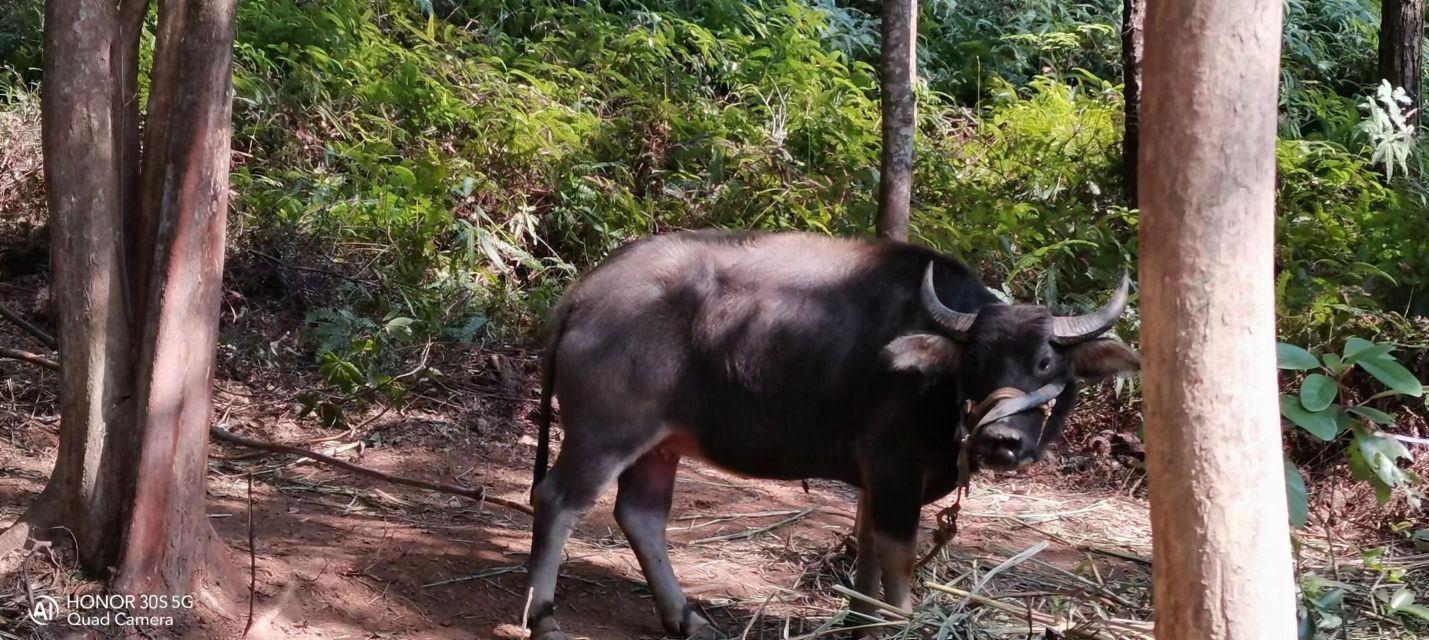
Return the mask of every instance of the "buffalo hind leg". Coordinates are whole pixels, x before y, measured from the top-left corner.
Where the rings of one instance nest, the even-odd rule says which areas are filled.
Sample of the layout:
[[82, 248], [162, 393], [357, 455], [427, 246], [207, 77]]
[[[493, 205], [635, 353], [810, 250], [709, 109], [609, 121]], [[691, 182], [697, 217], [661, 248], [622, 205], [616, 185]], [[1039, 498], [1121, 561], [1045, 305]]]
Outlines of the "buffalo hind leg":
[[713, 640], [720, 637], [718, 630], [691, 608], [673, 572], [668, 553], [666, 532], [679, 456], [657, 449], [645, 454], [620, 475], [615, 511], [617, 521], [634, 551], [653, 596], [662, 623], [668, 634], [701, 640]]
[[566, 640], [567, 636], [561, 632], [554, 616], [554, 594], [565, 545], [574, 528], [614, 478], [629, 463], [629, 457], [607, 452], [591, 452], [570, 438], [545, 478], [533, 491], [533, 508], [535, 513], [528, 567], [528, 599], [526, 620], [532, 631], [532, 640]]

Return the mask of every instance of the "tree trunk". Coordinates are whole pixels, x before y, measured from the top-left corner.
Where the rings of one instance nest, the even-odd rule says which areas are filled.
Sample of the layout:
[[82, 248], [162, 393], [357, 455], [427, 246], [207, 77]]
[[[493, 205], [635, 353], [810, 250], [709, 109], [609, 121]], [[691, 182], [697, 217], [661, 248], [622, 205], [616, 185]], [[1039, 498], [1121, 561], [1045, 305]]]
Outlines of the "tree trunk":
[[1139, 120], [1141, 89], [1141, 71], [1144, 41], [1143, 32], [1146, 0], [1123, 0], [1123, 19], [1121, 35], [1121, 59], [1123, 67], [1124, 102], [1123, 176], [1125, 204], [1132, 208], [1138, 207], [1138, 182], [1137, 171], [1140, 140], [1140, 125]]
[[130, 335], [124, 291], [122, 246], [115, 232], [122, 222], [120, 206], [122, 190], [117, 171], [119, 133], [115, 127], [116, 86], [113, 65], [118, 15], [112, 0], [81, 0], [46, 3], [45, 60], [41, 109], [43, 150], [52, 238], [51, 271], [61, 353], [60, 446], [49, 489], [59, 501], [58, 519], [75, 534], [80, 562], [92, 571], [100, 571], [118, 560], [137, 443], [134, 434]]
[[1190, 3], [1151, 3], [1148, 9], [1142, 118], [1146, 133], [1140, 159], [1142, 215], [1140, 225], [1143, 377], [1155, 574], [1156, 634], [1159, 640], [1295, 639], [1295, 610], [1277, 395], [1273, 274], [1275, 152], [1281, 0], [1202, 0]]
[[908, 237], [913, 166], [913, 145], [916, 126], [916, 103], [912, 85], [916, 70], [916, 0], [885, 0], [882, 11], [881, 72], [882, 151], [878, 216], [876, 230], [879, 237], [906, 241]]
[[18, 525], [0, 536], [0, 573], [18, 561], [13, 549], [32, 537], [51, 537], [46, 527], [59, 524], [73, 534], [81, 562], [98, 576], [119, 569], [113, 586], [120, 593], [177, 596], [191, 595], [202, 576], [206, 588], [235, 586], [215, 552], [222, 552], [205, 514], [206, 462], [224, 253], [229, 164], [234, 0], [161, 0], [142, 157], [140, 151], [137, 93], [139, 38], [148, 0], [50, 0], [46, 3], [42, 133], [53, 242], [51, 260], [61, 348], [61, 448], [48, 486]]
[[141, 236], [147, 242], [139, 256], [151, 259], [138, 265], [141, 319], [135, 377], [138, 422], [144, 426], [138, 464], [138, 484], [118, 588], [128, 593], [188, 594], [193, 559], [205, 557], [215, 539], [204, 509], [212, 383], [221, 296], [230, 155], [231, 82], [235, 0], [161, 0], [155, 62], [148, 107]]
[[1425, 0], [1382, 0], [1382, 19], [1379, 42], [1379, 76], [1387, 80], [1395, 87], [1403, 87], [1413, 102], [1409, 108], [1415, 110], [1408, 119], [1409, 124], [1417, 125], [1419, 121], [1418, 112], [1422, 90], [1422, 70], [1423, 42], [1425, 23]]

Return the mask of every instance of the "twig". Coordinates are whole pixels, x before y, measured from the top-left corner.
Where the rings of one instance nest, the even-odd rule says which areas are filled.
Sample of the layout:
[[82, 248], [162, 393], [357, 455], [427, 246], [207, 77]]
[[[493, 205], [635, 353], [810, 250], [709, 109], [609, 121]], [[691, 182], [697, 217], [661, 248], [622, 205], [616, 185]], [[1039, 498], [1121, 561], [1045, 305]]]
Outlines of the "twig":
[[425, 589], [433, 587], [492, 577], [508, 573], [525, 570], [525, 565], [512, 565], [510, 566], [500, 567], [476, 573], [471, 575], [459, 577], [422, 585], [421, 589]]
[[1379, 437], [1391, 438], [1402, 442], [1419, 445], [1429, 445], [1429, 439], [1389, 433], [1382, 431], [1376, 431], [1372, 434]]
[[22, 361], [49, 369], [54, 370], [60, 370], [60, 363], [40, 355], [16, 349], [6, 348], [0, 347], [0, 359], [10, 359]]
[[347, 280], [354, 283], [372, 287], [379, 286], [376, 282], [350, 276], [333, 271], [317, 268], [294, 265], [288, 263], [273, 256], [254, 250], [250, 250], [250, 253], [269, 261], [283, 268], [296, 271], [308, 272], [337, 278]]
[[746, 640], [754, 625], [760, 617], [770, 602], [778, 593], [777, 591], [770, 593], [744, 627], [739, 637], [739, 640]]
[[761, 527], [741, 532], [699, 539], [691, 542], [690, 544], [700, 544], [712, 542], [723, 542], [749, 538], [754, 536], [803, 519], [816, 510], [819, 507], [810, 507], [786, 519]]
[[252, 490], [253, 484], [253, 470], [249, 469], [247, 480], [248, 480], [247, 492], [248, 502], [248, 536], [250, 556], [250, 588], [248, 617], [242, 637], [247, 637], [254, 620], [254, 611], [256, 595], [256, 540], [254, 524], [254, 506]]
[[1137, 555], [1123, 552], [1112, 549], [1107, 549], [1084, 544], [1074, 547], [1081, 551], [1105, 555], [1146, 565], [1151, 567], [1153, 563], [1151, 559]]
[[463, 496], [484, 503], [488, 502], [530, 515], [534, 515], [534, 511], [527, 505], [514, 501], [501, 498], [487, 496], [483, 487], [469, 488], [440, 483], [434, 483], [390, 474], [314, 452], [292, 446], [255, 440], [237, 435], [217, 427], [211, 427], [210, 432], [215, 439], [252, 448], [306, 457], [336, 467], [389, 482], [455, 495]]
[[58, 350], [58, 343], [56, 339], [46, 332], [29, 322], [12, 310], [0, 304], [0, 315], [9, 320], [24, 331], [37, 340], [44, 346], [52, 350]]
[[899, 608], [887, 603], [838, 584], [831, 585], [833, 590], [848, 597], [853, 598], [882, 610], [893, 614], [906, 621], [912, 618], [913, 612]]

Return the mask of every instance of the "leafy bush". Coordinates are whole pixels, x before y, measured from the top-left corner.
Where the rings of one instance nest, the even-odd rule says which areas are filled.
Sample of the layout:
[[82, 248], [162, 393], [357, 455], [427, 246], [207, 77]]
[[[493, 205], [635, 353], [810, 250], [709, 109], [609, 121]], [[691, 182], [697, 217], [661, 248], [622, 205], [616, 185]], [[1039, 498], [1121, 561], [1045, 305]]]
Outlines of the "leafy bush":
[[[1291, 423], [1320, 441], [1332, 442], [1346, 435], [1346, 453], [1352, 477], [1372, 484], [1381, 505], [1387, 502], [1398, 490], [1413, 508], [1418, 509], [1423, 496], [1416, 487], [1421, 481], [1412, 471], [1399, 467], [1398, 460], [1413, 461], [1411, 453], [1395, 435], [1387, 432], [1397, 422], [1394, 416], [1370, 405], [1376, 401], [1397, 396], [1423, 397], [1424, 388], [1417, 378], [1394, 358], [1392, 345], [1378, 344], [1358, 338], [1349, 338], [1341, 353], [1327, 352], [1318, 356], [1305, 349], [1283, 342], [1278, 344], [1278, 362], [1280, 369], [1310, 372], [1301, 379], [1298, 394], [1285, 394], [1280, 397], [1281, 414]], [[1302, 528], [1306, 523], [1308, 504], [1304, 481], [1294, 464], [1286, 458], [1287, 485], [1292, 525]], [[1357, 370], [1368, 374], [1386, 388], [1360, 401], [1346, 379]]]

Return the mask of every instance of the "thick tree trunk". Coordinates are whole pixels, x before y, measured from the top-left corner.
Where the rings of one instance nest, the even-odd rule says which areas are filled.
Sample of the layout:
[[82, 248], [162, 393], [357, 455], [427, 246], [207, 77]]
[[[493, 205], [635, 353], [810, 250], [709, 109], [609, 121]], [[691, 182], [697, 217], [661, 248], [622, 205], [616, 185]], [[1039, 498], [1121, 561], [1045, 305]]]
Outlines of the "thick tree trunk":
[[1123, 0], [1123, 19], [1121, 37], [1121, 59], [1123, 67], [1124, 105], [1123, 176], [1125, 205], [1134, 208], [1138, 206], [1138, 175], [1137, 171], [1140, 140], [1141, 71], [1144, 39], [1143, 35], [1146, 0]]
[[1155, 573], [1156, 633], [1159, 640], [1293, 639], [1297, 635], [1277, 396], [1273, 271], [1275, 151], [1281, 0], [1202, 0], [1189, 3], [1151, 3], [1148, 8], [1142, 118], [1145, 133], [1140, 161], [1142, 215], [1140, 226], [1143, 377]]
[[52, 271], [61, 346], [61, 442], [56, 467], [44, 492], [19, 525], [0, 535], [0, 572], [17, 562], [12, 550], [31, 536], [57, 538], [42, 527], [59, 524], [73, 534], [82, 563], [100, 576], [118, 567], [114, 588], [122, 593], [186, 597], [199, 587], [229, 591], [237, 586], [214, 554], [221, 551], [204, 511], [211, 392], [223, 268], [230, 148], [231, 79], [235, 0], [161, 0], [142, 158], [137, 100], [137, 54], [146, 0], [50, 0], [46, 5], [42, 131], [52, 234]]
[[1395, 87], [1403, 87], [1412, 100], [1411, 108], [1415, 111], [1409, 119], [1409, 123], [1417, 125], [1419, 121], [1420, 98], [1422, 94], [1422, 70], [1423, 42], [1425, 23], [1425, 0], [1382, 0], [1382, 19], [1379, 44], [1379, 69], [1380, 77], [1387, 80]]
[[882, 12], [881, 71], [882, 149], [878, 218], [876, 224], [878, 237], [904, 240], [908, 239], [913, 167], [913, 148], [916, 125], [916, 103], [912, 85], [916, 70], [916, 0], [885, 0]]
[[148, 241], [141, 256], [152, 259], [136, 275], [147, 298], [141, 304], [136, 396], [139, 422], [143, 427], [136, 492], [125, 557], [117, 585], [122, 592], [189, 594], [194, 558], [205, 558], [214, 537], [204, 509], [212, 381], [219, 318], [228, 192], [232, 63], [235, 0], [161, 0], [155, 64], [150, 90], [143, 190], [145, 205], [141, 238]]
[[91, 570], [101, 570], [117, 561], [133, 482], [134, 434], [130, 340], [122, 262], [123, 248], [115, 232], [121, 222], [122, 189], [117, 170], [118, 149], [114, 113], [116, 89], [113, 71], [117, 13], [113, 0], [80, 0], [46, 3], [45, 62], [42, 97], [42, 136], [52, 239], [51, 272], [61, 348], [60, 447], [49, 490], [60, 500], [58, 519], [74, 533], [81, 562]]

